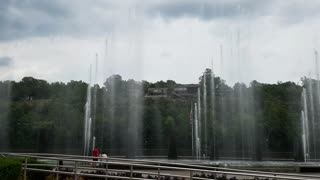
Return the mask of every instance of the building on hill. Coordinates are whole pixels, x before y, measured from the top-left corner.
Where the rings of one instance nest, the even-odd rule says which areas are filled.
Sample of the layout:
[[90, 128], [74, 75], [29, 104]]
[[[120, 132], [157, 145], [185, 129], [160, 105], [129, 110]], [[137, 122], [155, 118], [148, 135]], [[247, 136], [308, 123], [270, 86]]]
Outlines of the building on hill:
[[197, 97], [197, 90], [199, 86], [200, 85], [194, 84], [179, 84], [169, 91], [168, 88], [148, 88], [147, 92], [145, 96], [145, 97], [149, 98], [166, 97]]
[[181, 97], [197, 97], [197, 93], [199, 85], [195, 84], [180, 84], [173, 88], [172, 96]]
[[147, 94], [144, 96], [148, 98], [149, 97], [153, 98], [162, 97], [168, 97], [168, 88], [148, 88]]

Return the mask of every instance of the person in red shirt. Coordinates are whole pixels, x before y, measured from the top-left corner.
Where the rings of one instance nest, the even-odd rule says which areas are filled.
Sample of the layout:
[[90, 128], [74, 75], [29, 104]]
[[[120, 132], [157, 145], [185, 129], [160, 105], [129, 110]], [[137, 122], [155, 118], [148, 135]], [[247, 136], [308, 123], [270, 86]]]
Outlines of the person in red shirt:
[[92, 151], [93, 161], [98, 161], [99, 151], [97, 146], [95, 146], [95, 147]]

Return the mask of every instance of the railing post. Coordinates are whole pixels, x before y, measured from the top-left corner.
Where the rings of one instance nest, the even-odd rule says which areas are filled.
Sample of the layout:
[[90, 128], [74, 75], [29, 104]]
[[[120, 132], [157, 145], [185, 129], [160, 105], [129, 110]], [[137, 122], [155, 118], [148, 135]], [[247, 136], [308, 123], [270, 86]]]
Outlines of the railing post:
[[218, 176], [217, 171], [219, 171], [219, 169], [215, 168], [214, 171], [215, 171], [214, 176], [215, 180]]
[[24, 168], [24, 180], [28, 179], [27, 178], [27, 167], [28, 159], [29, 158], [25, 157]]
[[160, 180], [160, 164], [158, 164], [158, 180]]
[[75, 161], [74, 174], [74, 180], [77, 180], [77, 161]]
[[109, 179], [108, 178], [108, 163], [106, 163], [106, 168], [105, 173], [106, 171], [106, 176], [105, 180]]
[[[212, 175], [215, 180], [217, 176], [217, 174], [216, 173], [211, 173], [211, 175]], [[215, 168], [215, 170], [216, 170], [216, 169]]]
[[130, 168], [130, 179], [133, 179], [133, 165], [131, 163]]
[[59, 178], [59, 171], [58, 173], [59, 169], [59, 160], [57, 160], [56, 174], [56, 180], [60, 179]]
[[190, 170], [190, 180], [192, 180], [193, 176], [193, 172], [194, 171]]

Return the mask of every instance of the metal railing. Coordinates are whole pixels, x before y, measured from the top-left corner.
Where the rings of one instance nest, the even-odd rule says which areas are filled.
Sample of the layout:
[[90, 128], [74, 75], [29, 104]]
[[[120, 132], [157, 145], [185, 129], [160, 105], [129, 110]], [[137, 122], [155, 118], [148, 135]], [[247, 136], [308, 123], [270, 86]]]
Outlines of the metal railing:
[[[179, 163], [173, 163], [160, 161], [138, 160], [114, 158], [108, 158], [98, 157], [99, 161], [93, 161], [91, 157], [87, 157], [71, 155], [51, 154], [12, 153], [0, 153], [3, 156], [7, 156], [20, 157], [25, 159], [23, 165], [23, 174], [24, 180], [26, 180], [28, 170], [29, 171], [46, 172], [49, 174], [54, 174], [58, 180], [61, 175], [66, 175], [73, 176], [75, 180], [80, 176], [85, 177], [98, 177], [108, 179], [108, 178], [121, 179], [149, 179], [151, 178], [160, 180], [161, 178], [168, 177], [173, 177], [185, 179], [199, 179], [203, 180], [208, 179], [215, 179], [219, 175], [241, 177], [262, 178], [279, 179], [300, 180], [311, 179], [309, 180], [320, 179], [320, 176], [289, 173], [280, 173], [245, 170], [227, 168], [217, 167], [212, 167], [200, 165], [194, 165]], [[30, 164], [27, 160], [31, 158], [48, 162], [45, 164]], [[44, 169], [40, 167], [50, 167], [50, 169]]]

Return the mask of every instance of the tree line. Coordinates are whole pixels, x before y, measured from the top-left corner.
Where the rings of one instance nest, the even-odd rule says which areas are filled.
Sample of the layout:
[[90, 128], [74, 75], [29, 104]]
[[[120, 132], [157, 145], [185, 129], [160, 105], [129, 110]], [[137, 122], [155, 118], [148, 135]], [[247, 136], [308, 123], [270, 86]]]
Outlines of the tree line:
[[[260, 160], [265, 157], [274, 156], [289, 158], [301, 159], [301, 126], [300, 119], [302, 86], [292, 82], [279, 82], [275, 84], [266, 84], [253, 81], [248, 85], [237, 83], [232, 87], [219, 77], [215, 77], [213, 82], [211, 69], [206, 69], [205, 75], [199, 78], [199, 83], [202, 108], [205, 102], [207, 109], [201, 108], [202, 131], [201, 132], [202, 150], [209, 158], [216, 159], [224, 157], [240, 157]], [[125, 80], [119, 75], [114, 75], [107, 78], [102, 86], [92, 85], [92, 131], [96, 138], [96, 143], [100, 149], [107, 151], [111, 155], [122, 155], [126, 156], [137, 155], [159, 155], [173, 158], [192, 155], [192, 110], [197, 98], [191, 97], [170, 97], [149, 98], [145, 97], [149, 88], [167, 88], [169, 96], [178, 83], [171, 80], [153, 83], [145, 81]], [[84, 116], [88, 84], [82, 81], [71, 81], [67, 83], [56, 82], [52, 83], [31, 77], [25, 77], [20, 82], [10, 81], [0, 81], [0, 149], [11, 151], [64, 153], [79, 154], [83, 153]], [[202, 126], [206, 117], [207, 129]], [[206, 102], [203, 101], [206, 92]], [[207, 85], [203, 86], [204, 81]]]

